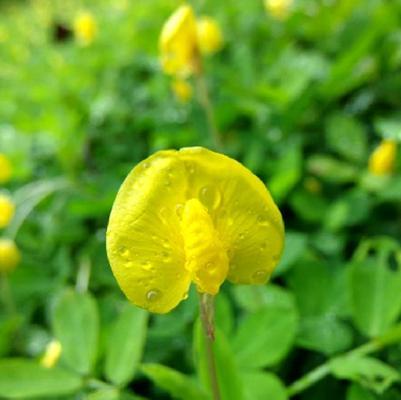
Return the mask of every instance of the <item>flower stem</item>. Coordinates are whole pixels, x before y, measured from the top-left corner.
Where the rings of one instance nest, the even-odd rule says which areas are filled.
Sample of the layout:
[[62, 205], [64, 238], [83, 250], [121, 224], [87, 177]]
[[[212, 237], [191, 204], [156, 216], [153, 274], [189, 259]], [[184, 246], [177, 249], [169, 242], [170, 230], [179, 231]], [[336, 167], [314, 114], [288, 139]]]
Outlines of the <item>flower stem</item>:
[[7, 274], [3, 272], [4, 273], [0, 273], [0, 291], [1, 295], [5, 308], [9, 314], [13, 315], [16, 314], [16, 308], [10, 287], [8, 278]]
[[[346, 356], [364, 356], [380, 350], [387, 346], [401, 341], [401, 324], [398, 324], [382, 335], [344, 354]], [[330, 366], [329, 364], [331, 360], [328, 361], [311, 371], [290, 385], [287, 389], [287, 393], [289, 397], [297, 395], [316, 383], [325, 377], [330, 374]]]
[[208, 88], [204, 73], [200, 67], [196, 75], [196, 82], [197, 94], [199, 102], [203, 109], [204, 110], [211, 138], [216, 150], [222, 150], [222, 143], [221, 136], [218, 129], [215, 116], [214, 110], [211, 102]]
[[214, 342], [215, 338], [214, 333], [214, 300], [213, 296], [204, 293], [200, 295], [200, 314], [201, 318], [205, 344], [207, 361], [210, 383], [213, 399], [214, 400], [220, 400], [220, 396], [217, 373], [214, 354], [213, 347]]

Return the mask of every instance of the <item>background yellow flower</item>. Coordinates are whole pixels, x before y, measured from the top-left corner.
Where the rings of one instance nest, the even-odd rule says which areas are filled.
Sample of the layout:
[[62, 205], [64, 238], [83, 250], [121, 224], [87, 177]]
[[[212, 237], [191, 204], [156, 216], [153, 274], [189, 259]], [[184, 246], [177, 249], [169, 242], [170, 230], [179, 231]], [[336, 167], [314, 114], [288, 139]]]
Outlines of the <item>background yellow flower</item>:
[[9, 181], [11, 177], [12, 173], [12, 167], [10, 162], [6, 155], [0, 153], [0, 183], [5, 183]]
[[94, 17], [91, 13], [87, 12], [82, 12], [77, 15], [74, 21], [74, 33], [76, 38], [79, 43], [85, 46], [90, 45], [94, 40], [96, 36], [97, 32], [97, 25], [96, 21]]
[[383, 175], [390, 174], [393, 170], [397, 152], [397, 143], [392, 140], [383, 140], [379, 146], [373, 151], [369, 159], [369, 170], [372, 174], [377, 175]]
[[13, 217], [14, 215], [15, 210], [15, 206], [11, 199], [7, 196], [2, 194], [0, 194], [0, 228], [3, 228], [7, 226]]
[[197, 20], [197, 38], [199, 47], [201, 52], [205, 54], [211, 54], [216, 52], [222, 48], [223, 42], [223, 36], [220, 27], [215, 19], [207, 16], [203, 16]]
[[0, 241], [0, 272], [6, 272], [4, 273], [10, 272], [16, 268], [20, 261], [21, 257], [19, 250], [14, 241], [8, 239], [2, 238]]

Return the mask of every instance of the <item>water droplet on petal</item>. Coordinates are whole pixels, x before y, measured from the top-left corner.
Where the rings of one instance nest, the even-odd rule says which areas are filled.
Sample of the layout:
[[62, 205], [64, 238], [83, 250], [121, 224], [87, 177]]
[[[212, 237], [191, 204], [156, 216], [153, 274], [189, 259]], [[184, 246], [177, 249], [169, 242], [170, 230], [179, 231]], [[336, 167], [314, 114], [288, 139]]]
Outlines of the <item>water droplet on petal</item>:
[[184, 205], [180, 203], [181, 204], [177, 204], [175, 208], [176, 215], [177, 215], [179, 219], [181, 219], [183, 214], [184, 209]]
[[187, 299], [189, 295], [188, 292], [185, 292], [183, 295], [182, 299], [185, 300]]
[[164, 224], [168, 224], [168, 209], [166, 207], [162, 207], [159, 212], [159, 216], [161, 220]]
[[143, 164], [143, 168], [146, 169], [148, 169], [150, 167], [150, 163], [148, 162], [144, 162]]
[[156, 289], [151, 289], [153, 290], [149, 290], [146, 295], [146, 299], [151, 302], [155, 301], [161, 297], [161, 293], [160, 291]]
[[219, 191], [215, 186], [209, 185], [201, 188], [199, 192], [199, 198], [202, 203], [210, 210], [215, 210], [220, 204], [221, 200], [221, 196]]
[[127, 258], [125, 259], [129, 258], [130, 254], [130, 253], [129, 249], [124, 246], [122, 246], [119, 250], [120, 254], [122, 258]]
[[144, 261], [143, 263], [142, 261], [142, 268], [146, 271], [151, 271], [153, 269], [153, 265], [148, 261]]
[[254, 272], [252, 276], [253, 281], [257, 282], [261, 282], [265, 281], [268, 276], [268, 271], [266, 270], [258, 270]]
[[267, 217], [268, 216], [263, 215], [259, 215], [257, 218], [258, 224], [261, 226], [268, 226], [270, 223]]

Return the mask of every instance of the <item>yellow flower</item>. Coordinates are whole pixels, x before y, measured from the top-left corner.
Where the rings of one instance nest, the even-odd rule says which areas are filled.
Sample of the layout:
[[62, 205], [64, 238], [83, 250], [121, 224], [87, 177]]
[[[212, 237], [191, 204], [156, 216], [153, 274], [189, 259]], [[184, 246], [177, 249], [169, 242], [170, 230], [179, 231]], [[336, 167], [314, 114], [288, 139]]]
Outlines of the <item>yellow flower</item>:
[[0, 241], [0, 272], [6, 273], [10, 272], [16, 268], [20, 261], [21, 257], [20, 253], [14, 241], [7, 239], [2, 238]]
[[57, 340], [53, 339], [47, 346], [45, 352], [40, 361], [40, 364], [46, 368], [50, 368], [54, 367], [57, 363], [60, 357], [62, 352], [62, 348], [61, 343]]
[[193, 93], [192, 87], [186, 80], [178, 78], [179, 79], [175, 79], [172, 83], [172, 89], [177, 99], [184, 103], [189, 101], [192, 97]]
[[379, 146], [373, 151], [369, 159], [369, 170], [372, 174], [377, 175], [383, 175], [390, 174], [393, 170], [397, 152], [397, 145], [395, 141], [391, 140], [383, 140]]
[[178, 150], [160, 151], [138, 164], [130, 173], [120, 188], [113, 206], [107, 231], [107, 253], [114, 274], [122, 290], [132, 303], [156, 313], [167, 313], [186, 297], [191, 282], [195, 283], [199, 292], [213, 295], [217, 294], [222, 283], [227, 279], [233, 283], [250, 284], [262, 284], [266, 282], [277, 264], [283, 248], [284, 228], [281, 215], [264, 184], [240, 163], [224, 155], [199, 147]]
[[12, 168], [8, 158], [3, 154], [0, 153], [0, 183], [2, 184], [7, 182], [10, 180], [12, 173]]
[[269, 14], [274, 18], [278, 20], [282, 20], [286, 19], [289, 15], [291, 7], [293, 3], [293, 0], [264, 0], [265, 7]]
[[0, 229], [6, 227], [14, 216], [15, 208], [15, 206], [11, 199], [7, 196], [2, 194], [0, 194]]
[[74, 33], [77, 40], [81, 45], [85, 46], [90, 45], [93, 41], [96, 35], [97, 31], [97, 25], [95, 20], [92, 14], [88, 12], [82, 12], [77, 15], [74, 21]]
[[161, 61], [163, 69], [167, 74], [172, 74], [187, 75], [193, 73], [196, 67], [197, 48], [196, 37], [196, 24], [194, 12], [189, 5], [183, 5], [174, 12], [164, 25], [161, 34], [159, 44], [161, 56]]
[[223, 36], [217, 21], [210, 17], [205, 16], [200, 18], [197, 22], [197, 35], [198, 43], [200, 50], [204, 54], [211, 54], [216, 52], [222, 48], [223, 42]]

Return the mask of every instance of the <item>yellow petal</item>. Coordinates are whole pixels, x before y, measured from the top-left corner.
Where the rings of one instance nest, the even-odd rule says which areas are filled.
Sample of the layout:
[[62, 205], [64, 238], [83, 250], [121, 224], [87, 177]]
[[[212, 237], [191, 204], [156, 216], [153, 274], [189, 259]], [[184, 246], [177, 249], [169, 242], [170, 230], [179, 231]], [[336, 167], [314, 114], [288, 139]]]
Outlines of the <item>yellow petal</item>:
[[8, 158], [3, 154], [0, 153], [0, 184], [6, 183], [10, 180], [12, 173], [12, 168]]
[[7, 239], [0, 239], [0, 272], [8, 273], [15, 269], [18, 264], [19, 264], [21, 257], [20, 253], [16, 245], [13, 240]]
[[196, 35], [196, 25], [194, 12], [189, 5], [183, 5], [176, 10], [167, 21], [163, 27], [160, 37], [159, 45], [160, 49], [162, 67], [166, 74], [174, 74], [187, 75], [192, 73], [195, 67], [194, 64], [197, 50]]
[[216, 20], [212, 19], [214, 18], [204, 16], [200, 18], [197, 22], [197, 34], [198, 44], [200, 49], [202, 53], [207, 54], [211, 54], [221, 49], [223, 42], [223, 37], [219, 26]]
[[107, 235], [107, 251], [113, 272], [120, 286], [130, 301], [139, 306], [158, 313], [167, 312], [174, 307], [186, 296], [190, 281], [189, 272], [184, 268], [185, 260], [183, 244], [180, 229], [179, 216], [186, 197], [186, 175], [184, 166], [173, 151], [161, 151], [136, 166], [128, 176], [121, 187], [116, 198], [110, 218]]
[[383, 175], [390, 174], [393, 170], [396, 158], [397, 150], [397, 145], [395, 141], [391, 140], [383, 140], [381, 144], [374, 150], [370, 157], [369, 162], [369, 170], [372, 174], [377, 175]]
[[91, 13], [87, 12], [80, 12], [76, 17], [74, 21], [74, 34], [77, 40], [81, 45], [86, 46], [92, 43], [97, 33], [97, 26], [96, 21]]
[[284, 228], [281, 215], [264, 184], [250, 171], [238, 162], [226, 156], [201, 148], [190, 148], [179, 151], [180, 157], [188, 168], [188, 185], [187, 194], [189, 198], [198, 198], [208, 209], [214, 224], [227, 251], [230, 261], [228, 279], [234, 283], [242, 283], [246, 284], [255, 283], [260, 284], [266, 282], [281, 256], [284, 242]]
[[293, 0], [264, 0], [266, 10], [267, 10], [270, 15], [274, 18], [278, 20], [284, 20], [289, 16], [293, 2]]
[[0, 194], [0, 228], [2, 228], [7, 227], [14, 215], [15, 210], [15, 206], [14, 204], [8, 196]]
[[199, 292], [206, 293], [213, 295], [218, 293], [220, 286], [226, 278], [229, 266], [229, 262], [226, 250], [215, 227], [206, 207], [200, 203], [199, 199], [193, 198], [185, 202], [182, 218], [182, 228], [181, 232], [183, 237], [186, 259], [185, 267], [190, 272], [192, 281], [197, 285]]
[[40, 364], [46, 368], [50, 368], [54, 367], [57, 363], [60, 357], [62, 352], [62, 348], [61, 343], [57, 340], [53, 339], [47, 346], [44, 354], [40, 360]]
[[186, 80], [182, 79], [178, 78], [180, 79], [175, 79], [172, 84], [172, 89], [175, 95], [178, 100], [184, 103], [189, 101], [191, 98], [193, 94], [192, 86]]
[[[197, 147], [156, 153], [133, 169], [119, 190], [110, 218], [107, 234], [107, 251], [113, 272], [124, 293], [135, 304], [154, 312], [164, 313], [176, 306], [186, 295], [191, 279], [197, 284], [199, 290], [215, 294], [227, 274], [229, 280], [239, 283], [265, 283], [283, 251], [284, 229], [280, 213], [263, 183], [247, 169], [236, 161], [221, 154]], [[210, 263], [218, 267], [210, 274]]]

